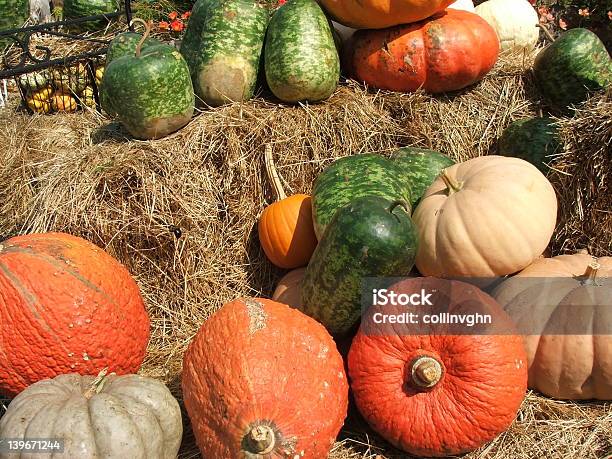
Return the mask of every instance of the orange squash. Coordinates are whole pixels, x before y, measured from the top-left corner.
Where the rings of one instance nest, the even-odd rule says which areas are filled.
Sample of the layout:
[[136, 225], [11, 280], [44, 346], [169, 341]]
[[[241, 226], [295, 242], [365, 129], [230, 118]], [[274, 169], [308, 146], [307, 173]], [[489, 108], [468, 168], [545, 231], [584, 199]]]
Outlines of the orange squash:
[[431, 93], [435, 93], [459, 90], [480, 80], [491, 70], [497, 60], [499, 49], [499, 41], [495, 31], [485, 20], [473, 13], [460, 10], [450, 9], [435, 15], [425, 21], [381, 30], [360, 30], [353, 35], [345, 58], [348, 69], [358, 81], [362, 81], [376, 88], [404, 92], [411, 92], [421, 88]]
[[279, 282], [273, 294], [272, 299], [279, 302], [290, 306], [297, 309], [301, 309], [302, 303], [301, 295], [302, 289], [301, 287], [306, 268], [298, 268], [287, 273]]
[[311, 197], [304, 194], [298, 194], [286, 197], [279, 177], [273, 162], [271, 147], [267, 145], [265, 151], [265, 165], [268, 178], [274, 189], [278, 200], [265, 208], [259, 220], [258, 231], [260, 243], [266, 255], [272, 263], [281, 268], [290, 269], [301, 267], [307, 265], [317, 244], [316, 238], [312, 221], [312, 210]]
[[185, 353], [182, 383], [185, 404], [199, 448], [208, 458], [326, 458], [346, 415], [348, 400], [348, 386], [341, 357], [334, 342], [322, 325], [297, 310], [273, 301], [259, 298], [242, 298], [227, 304], [205, 322]]
[[452, 0], [319, 0], [319, 2], [330, 15], [338, 22], [346, 26], [358, 29], [379, 29], [422, 20], [444, 9], [454, 1]]
[[137, 373], [144, 358], [149, 336], [149, 320], [137, 285], [124, 266], [96, 246], [78, 237], [60, 233], [23, 235], [0, 243], [0, 392], [13, 397], [34, 382], [66, 373], [78, 373], [84, 375], [95, 375], [104, 367], [118, 374]]

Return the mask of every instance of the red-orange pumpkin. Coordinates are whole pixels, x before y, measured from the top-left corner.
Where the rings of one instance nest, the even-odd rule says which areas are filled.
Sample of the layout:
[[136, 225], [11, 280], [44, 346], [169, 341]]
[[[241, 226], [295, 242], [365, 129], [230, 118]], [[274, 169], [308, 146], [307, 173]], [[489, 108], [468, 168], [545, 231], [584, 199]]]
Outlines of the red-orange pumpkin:
[[[426, 457], [459, 454], [476, 449], [508, 428], [513, 421], [524, 397], [527, 386], [527, 359], [522, 339], [516, 332], [509, 318], [491, 297], [472, 285], [456, 281], [447, 281], [434, 278], [413, 278], [388, 288], [396, 293], [417, 294], [423, 289], [428, 293], [435, 291], [429, 299], [434, 306], [411, 307], [403, 306], [372, 306], [362, 320], [360, 329], [353, 341], [348, 357], [349, 375], [357, 406], [368, 423], [392, 444], [412, 454]], [[426, 326], [424, 316], [442, 313], [465, 314], [469, 311], [492, 315], [492, 324], [476, 327], [478, 335], [460, 334], [471, 331], [467, 327], [452, 329], [445, 326]], [[376, 314], [398, 315], [407, 312], [418, 314], [421, 325], [375, 323], [384, 319]]]
[[497, 59], [499, 51], [499, 41], [495, 31], [487, 22], [476, 14], [461, 10], [449, 9], [435, 15], [424, 21], [381, 30], [361, 30], [354, 34], [349, 45], [347, 66], [355, 78], [376, 88], [404, 92], [412, 92], [421, 88], [431, 93], [435, 93], [459, 90], [480, 80], [491, 70]]
[[312, 210], [311, 197], [304, 194], [298, 194], [287, 197], [284, 191], [273, 161], [271, 147], [267, 145], [265, 151], [265, 165], [268, 178], [275, 191], [278, 200], [265, 208], [260, 218], [258, 226], [258, 232], [260, 243], [266, 255], [272, 263], [281, 268], [290, 269], [301, 267], [307, 265], [317, 245], [317, 241], [312, 220]]
[[15, 237], [0, 244], [0, 392], [13, 397], [30, 384], [65, 373], [96, 374], [104, 367], [118, 374], [137, 373], [144, 358], [149, 336], [149, 320], [137, 285], [124, 266], [98, 247], [78, 237], [60, 233], [46, 233]]
[[190, 418], [198, 446], [204, 455], [211, 458], [326, 458], [329, 451], [341, 427], [347, 411], [348, 387], [342, 360], [334, 342], [323, 326], [297, 310], [270, 300], [255, 298], [243, 298], [227, 304], [204, 323], [185, 354], [182, 384], [185, 405]]

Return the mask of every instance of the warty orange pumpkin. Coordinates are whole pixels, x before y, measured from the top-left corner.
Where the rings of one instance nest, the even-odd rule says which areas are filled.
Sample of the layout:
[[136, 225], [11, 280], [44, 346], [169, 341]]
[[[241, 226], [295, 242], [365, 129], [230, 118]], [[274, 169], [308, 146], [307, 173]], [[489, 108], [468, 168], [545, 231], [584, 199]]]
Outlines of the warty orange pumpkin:
[[287, 197], [284, 191], [277, 172], [273, 162], [272, 151], [270, 146], [266, 144], [264, 161], [267, 175], [277, 197], [277, 201], [265, 208], [259, 220], [258, 227], [258, 232], [260, 243], [266, 255], [272, 263], [281, 268], [290, 269], [301, 267], [307, 265], [317, 245], [317, 241], [312, 221], [312, 211], [311, 196], [303, 194], [298, 194]]
[[0, 392], [13, 396], [37, 381], [66, 373], [78, 373], [84, 375], [95, 375], [104, 367], [118, 374], [137, 373], [144, 358], [149, 336], [149, 320], [137, 285], [124, 266], [95, 245], [75, 236], [59, 233], [21, 235], [0, 243]]
[[515, 276], [505, 281], [493, 292], [494, 296], [511, 316], [524, 336], [529, 364], [529, 386], [549, 396], [560, 399], [591, 399], [612, 400], [612, 257], [595, 258], [586, 253], [578, 253], [573, 255], [563, 255], [551, 258], [541, 258]]
[[218, 459], [251, 458], [326, 458], [346, 415], [348, 399], [348, 386], [341, 357], [333, 340], [322, 325], [297, 310], [273, 301], [259, 298], [242, 298], [225, 305], [203, 324], [185, 354], [182, 384], [185, 405], [191, 421], [198, 446], [206, 457]]
[[343, 25], [358, 29], [379, 29], [422, 20], [442, 10], [451, 4], [454, 0], [319, 0], [320, 3], [330, 15]]
[[461, 10], [448, 9], [424, 21], [381, 30], [360, 30], [352, 36], [345, 57], [349, 71], [354, 78], [376, 88], [404, 92], [412, 92], [421, 88], [428, 92], [435, 93], [459, 90], [480, 80], [491, 70], [497, 60], [499, 49], [499, 40], [493, 28], [483, 19], [473, 13]]
[[[395, 446], [411, 454], [426, 457], [453, 455], [475, 450], [508, 428], [513, 421], [524, 398], [527, 385], [527, 362], [522, 339], [503, 310], [491, 297], [470, 284], [433, 278], [414, 278], [394, 284], [388, 289], [398, 294], [414, 294], [422, 290], [433, 293], [430, 299], [434, 306], [413, 307], [373, 305], [363, 318], [360, 328], [352, 343], [348, 358], [350, 383], [358, 409], [372, 428]], [[471, 334], [467, 328], [452, 332], [443, 325], [433, 326], [381, 323], [382, 316], [376, 319], [376, 314], [396, 315], [408, 312], [417, 313], [423, 325], [425, 314], [439, 313], [460, 314], [469, 311], [492, 315], [491, 324], [478, 327], [478, 335]]]

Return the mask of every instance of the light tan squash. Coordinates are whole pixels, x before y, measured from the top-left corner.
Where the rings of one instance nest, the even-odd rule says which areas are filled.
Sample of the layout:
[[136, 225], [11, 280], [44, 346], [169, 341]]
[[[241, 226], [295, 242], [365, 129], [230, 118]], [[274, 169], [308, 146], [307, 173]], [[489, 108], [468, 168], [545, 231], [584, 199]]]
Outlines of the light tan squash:
[[302, 283], [306, 269], [307, 268], [298, 268], [287, 273], [278, 283], [272, 297], [273, 300], [287, 305], [297, 309], [300, 309], [302, 305], [301, 295], [302, 289]]

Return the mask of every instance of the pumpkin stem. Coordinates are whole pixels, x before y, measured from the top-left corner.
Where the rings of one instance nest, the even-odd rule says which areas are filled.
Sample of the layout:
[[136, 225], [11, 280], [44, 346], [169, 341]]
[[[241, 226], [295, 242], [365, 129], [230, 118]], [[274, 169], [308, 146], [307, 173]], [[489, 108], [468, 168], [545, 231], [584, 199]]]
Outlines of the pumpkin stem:
[[442, 366], [439, 361], [432, 357], [426, 356], [418, 358], [412, 363], [411, 374], [412, 381], [416, 386], [424, 388], [430, 388], [435, 386], [442, 378]]
[[274, 450], [276, 441], [276, 434], [270, 425], [254, 425], [244, 438], [246, 449], [249, 453], [262, 455], [271, 453]]
[[548, 28], [543, 25], [538, 23], [537, 26], [538, 27], [543, 31], [550, 42], [554, 42], [555, 41], [555, 37], [552, 34], [548, 29]]
[[463, 182], [457, 181], [456, 181], [449, 176], [445, 168], [441, 173], [440, 176], [444, 182], [447, 187], [448, 196], [449, 195], [450, 195], [461, 190], [463, 186]]
[[108, 374], [108, 368], [105, 368], [100, 371], [98, 375], [93, 381], [89, 389], [84, 393], [84, 398], [89, 399], [96, 394], [100, 393], [103, 387], [106, 382], [107, 372]]
[[270, 144], [266, 144], [264, 154], [264, 159], [265, 167], [268, 179], [273, 188], [275, 193], [277, 197], [277, 201], [283, 200], [287, 197], [282, 185], [281, 181], [274, 163], [273, 158], [272, 152], [272, 148]]
[[135, 50], [135, 55], [136, 57], [140, 57], [141, 51], [142, 46], [146, 40], [148, 38], [151, 31], [152, 22], [150, 21], [146, 22], [143, 20], [139, 18], [135, 18], [131, 20], [131, 24], [138, 23], [136, 22], [140, 23], [145, 26], [145, 31], [141, 39], [138, 43]]
[[601, 266], [600, 264], [595, 261], [592, 261], [588, 266], [584, 275], [586, 279], [585, 279], [583, 283], [586, 284], [590, 285], [592, 284], [596, 284], [596, 279], [597, 273]]
[[395, 209], [396, 208], [401, 206], [406, 212], [410, 214], [410, 212], [409, 205], [403, 200], [395, 200], [389, 207], [388, 212], [392, 214]]

